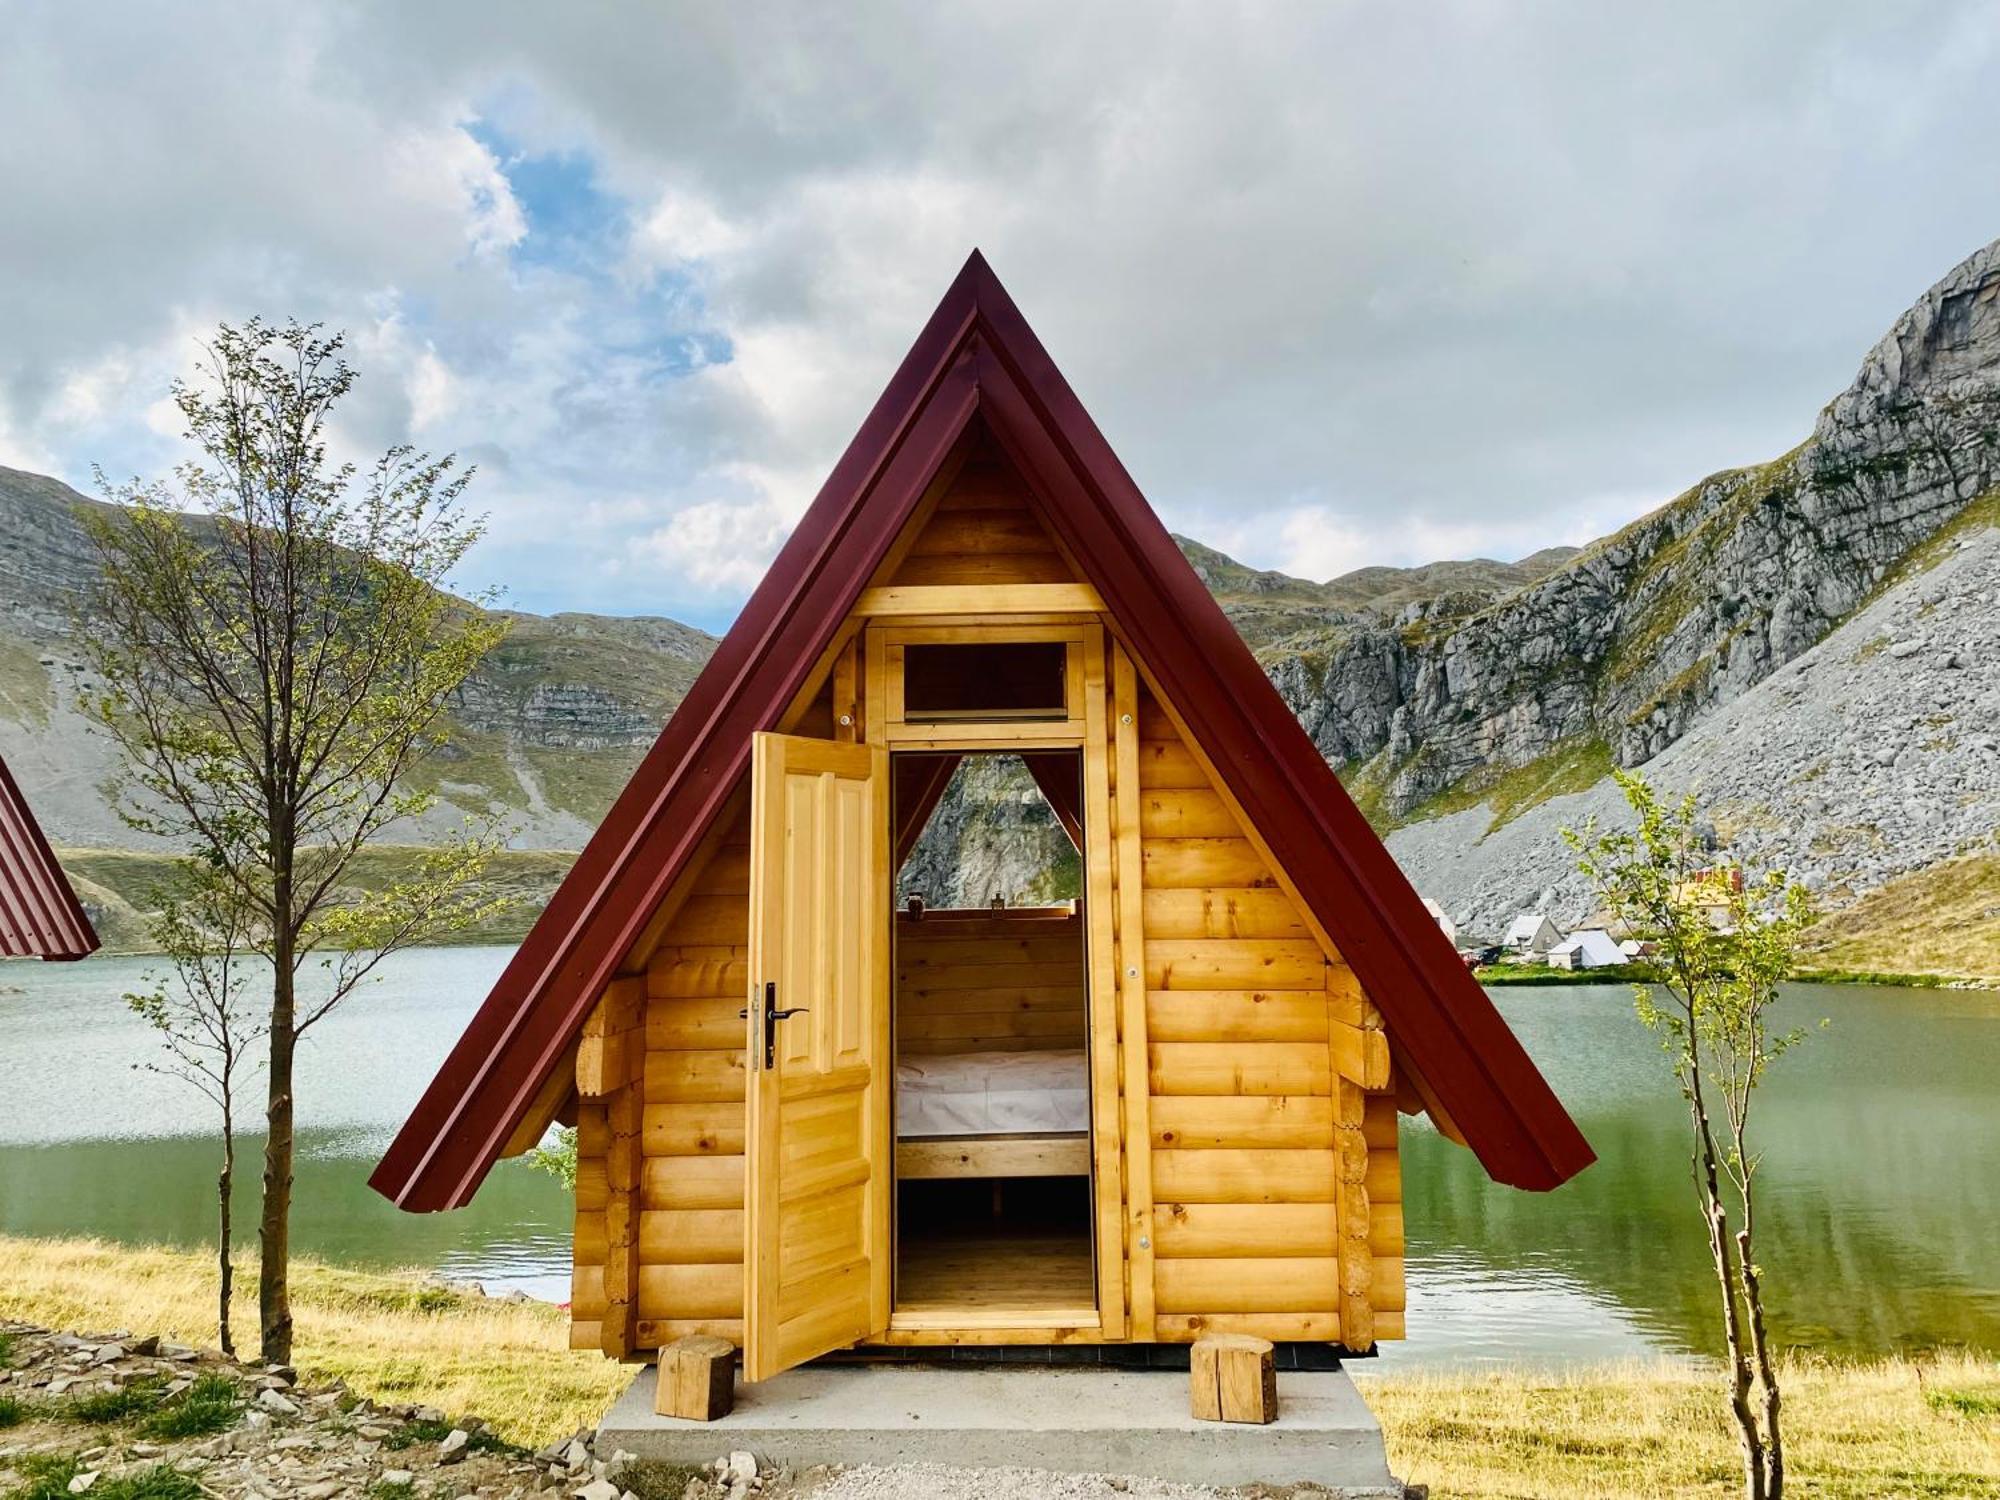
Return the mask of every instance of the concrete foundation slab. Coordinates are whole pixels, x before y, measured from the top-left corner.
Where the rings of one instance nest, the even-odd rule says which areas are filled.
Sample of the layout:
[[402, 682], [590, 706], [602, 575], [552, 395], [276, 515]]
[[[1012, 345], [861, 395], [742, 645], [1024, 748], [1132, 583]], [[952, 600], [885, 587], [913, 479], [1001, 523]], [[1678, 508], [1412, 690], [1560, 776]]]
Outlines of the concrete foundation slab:
[[1313, 1483], [1344, 1496], [1402, 1498], [1403, 1490], [1389, 1472], [1380, 1425], [1344, 1372], [1291, 1372], [1280, 1375], [1280, 1418], [1265, 1427], [1198, 1421], [1189, 1415], [1186, 1373], [1099, 1369], [830, 1366], [798, 1369], [757, 1385], [737, 1385], [736, 1407], [726, 1419], [704, 1423], [657, 1416], [652, 1409], [656, 1372], [646, 1367], [600, 1425], [597, 1450], [693, 1463], [710, 1461], [733, 1449], [748, 1449], [767, 1462], [792, 1464], [934, 1464], [965, 1468], [1024, 1467], [1062, 1472], [1136, 1475], [1210, 1485]]

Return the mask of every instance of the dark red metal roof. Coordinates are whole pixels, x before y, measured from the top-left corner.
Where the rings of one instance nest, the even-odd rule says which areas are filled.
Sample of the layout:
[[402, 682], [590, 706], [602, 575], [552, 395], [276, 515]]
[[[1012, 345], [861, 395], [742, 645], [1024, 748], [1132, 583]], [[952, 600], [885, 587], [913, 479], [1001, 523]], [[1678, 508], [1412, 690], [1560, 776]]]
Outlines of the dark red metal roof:
[[100, 942], [4, 761], [0, 759], [0, 956], [70, 960], [81, 959], [97, 949]]
[[1595, 1159], [1586, 1142], [1161, 524], [981, 256], [975, 252], [959, 274], [794, 533], [427, 1090], [370, 1180], [375, 1189], [411, 1211], [456, 1207], [470, 1198], [622, 958], [746, 771], [752, 733], [775, 727], [911, 516], [927, 484], [976, 415], [1023, 475], [1048, 523], [1104, 599], [1115, 633], [1173, 705], [1384, 1015], [1397, 1043], [1495, 1179], [1528, 1188], [1553, 1188]]

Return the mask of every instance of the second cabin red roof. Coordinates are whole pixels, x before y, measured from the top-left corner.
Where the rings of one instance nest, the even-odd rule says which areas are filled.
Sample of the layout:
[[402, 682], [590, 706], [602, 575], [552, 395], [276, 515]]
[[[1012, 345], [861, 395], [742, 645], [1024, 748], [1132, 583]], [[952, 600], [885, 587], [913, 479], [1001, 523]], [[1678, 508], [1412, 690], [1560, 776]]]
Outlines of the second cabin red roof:
[[796, 530], [483, 1004], [370, 1179], [372, 1186], [407, 1210], [449, 1209], [468, 1201], [665, 894], [747, 772], [753, 733], [776, 728], [970, 422], [982, 421], [1025, 481], [1043, 518], [1103, 600], [1112, 628], [1159, 692], [1175, 706], [1228, 789], [1382, 1012], [1393, 1040], [1494, 1178], [1523, 1188], [1550, 1189], [1594, 1160], [1589, 1146], [1141, 494], [982, 257], [975, 252], [962, 269]]

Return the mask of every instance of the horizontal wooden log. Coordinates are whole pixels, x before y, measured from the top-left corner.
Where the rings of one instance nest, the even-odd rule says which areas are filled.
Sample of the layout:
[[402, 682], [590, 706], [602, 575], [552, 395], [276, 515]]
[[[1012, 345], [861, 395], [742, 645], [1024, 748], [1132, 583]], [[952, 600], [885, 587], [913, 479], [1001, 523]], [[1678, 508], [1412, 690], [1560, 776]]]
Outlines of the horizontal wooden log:
[[1406, 1313], [1402, 1310], [1378, 1310], [1374, 1316], [1373, 1334], [1376, 1340], [1401, 1339], [1406, 1338], [1405, 1325]]
[[661, 1347], [681, 1337], [704, 1335], [726, 1339], [741, 1348], [745, 1338], [742, 1318], [710, 1318], [664, 1319], [640, 1318], [633, 1321], [633, 1344], [635, 1349], [649, 1349]]
[[1336, 1254], [1336, 1216], [1333, 1203], [1191, 1204], [1162, 1203], [1155, 1206], [1154, 1255], [1164, 1258], [1326, 1257]]
[[1157, 1149], [1152, 1154], [1154, 1195], [1157, 1202], [1206, 1203], [1305, 1203], [1334, 1201], [1337, 1185], [1333, 1152], [1312, 1150]]
[[1154, 1095], [1324, 1095], [1329, 1093], [1330, 1066], [1326, 1047], [1318, 1042], [1165, 1042], [1148, 1045], [1148, 1083]]
[[686, 900], [666, 928], [659, 946], [663, 948], [687, 945], [748, 945], [749, 905], [746, 895], [695, 893]]
[[1192, 752], [1179, 741], [1141, 738], [1138, 750], [1139, 781], [1143, 790], [1174, 788], [1207, 789], [1212, 785], [1206, 771]]
[[1306, 989], [1324, 992], [1326, 961], [1317, 944], [1309, 940], [1148, 939], [1144, 945], [1146, 982], [1149, 989]]
[[1318, 990], [1153, 990], [1146, 992], [1147, 1039], [1157, 1042], [1291, 1041], [1323, 1044], [1328, 1034], [1325, 997]]
[[1234, 814], [1217, 793], [1206, 788], [1144, 788], [1143, 783], [1139, 803], [1142, 837], [1242, 837], [1244, 832]]
[[1030, 585], [1056, 585], [1074, 582], [1074, 572], [1053, 550], [950, 556], [914, 556], [907, 558], [894, 575], [893, 586], [899, 589], [962, 585], [989, 586]]
[[856, 614], [880, 618], [973, 617], [1019, 614], [1102, 614], [1104, 601], [1088, 583], [1045, 583], [906, 586], [882, 586], [863, 590], [853, 610]]
[[1072, 985], [1081, 983], [1082, 961], [1080, 953], [1067, 958], [994, 965], [964, 965], [947, 968], [926, 968], [919, 978], [912, 977], [906, 982], [909, 988], [929, 993], [1014, 987], [1033, 988]]
[[1311, 936], [1288, 895], [1276, 888], [1199, 887], [1186, 889], [1147, 889], [1143, 895], [1145, 936], [1156, 939], [1209, 938], [1257, 938], [1302, 939]]
[[1236, 838], [1152, 838], [1142, 842], [1141, 857], [1143, 883], [1146, 890], [1198, 888], [1275, 888], [1276, 880], [1254, 846], [1247, 839]]
[[1329, 1025], [1330, 1056], [1341, 1077], [1365, 1089], [1384, 1089], [1390, 1081], [1390, 1055], [1387, 1037], [1383, 1032], [1359, 1027], [1340, 1020], [1330, 1020]]
[[1155, 1319], [1155, 1336], [1160, 1342], [1185, 1343], [1211, 1333], [1226, 1332], [1248, 1334], [1278, 1342], [1338, 1343], [1340, 1335], [1337, 1313], [1330, 1310], [1308, 1312], [1213, 1314], [1162, 1313]]
[[744, 1052], [740, 1046], [732, 1050], [660, 1050], [647, 1053], [643, 1094], [647, 1104], [674, 1102], [741, 1102], [745, 1097], [747, 1078]]
[[1365, 1182], [1370, 1203], [1385, 1202], [1400, 1202], [1402, 1197], [1400, 1162], [1398, 1155], [1392, 1152], [1370, 1151]]
[[673, 1102], [647, 1103], [643, 1117], [643, 1150], [645, 1157], [742, 1156], [746, 1129], [745, 1109], [741, 1102]]
[[597, 1351], [601, 1349], [602, 1325], [599, 1319], [593, 1318], [589, 1320], [572, 1320], [569, 1326], [567, 1345], [572, 1350], [582, 1350]]
[[745, 1199], [745, 1158], [739, 1154], [651, 1156], [642, 1163], [640, 1193], [641, 1210], [712, 1209], [742, 1209]]
[[1338, 1261], [1331, 1257], [1293, 1257], [1289, 1258], [1258, 1258], [1156, 1259], [1154, 1266], [1155, 1301], [1162, 1313], [1293, 1313], [1338, 1308]]
[[640, 1319], [685, 1319], [740, 1318], [743, 1313], [744, 1269], [740, 1263], [730, 1264], [642, 1264], [639, 1271], [637, 1313]]
[[898, 1037], [904, 1041], [929, 1037], [987, 1037], [991, 1038], [1049, 1036], [1064, 1037], [1081, 1046], [1084, 1040], [1084, 1008], [1081, 1003], [1061, 1009], [1045, 1009], [936, 1014], [904, 1013], [897, 1017]]
[[916, 976], [935, 969], [1046, 962], [1081, 961], [1083, 950], [1081, 921], [1073, 919], [1061, 929], [1043, 934], [1038, 923], [1031, 932], [1013, 931], [1004, 936], [958, 936], [952, 923], [924, 923], [906, 924], [899, 932], [896, 971], [907, 980], [920, 983]]
[[1149, 1131], [1155, 1149], [1331, 1149], [1334, 1111], [1331, 1099], [1321, 1096], [1183, 1096], [1152, 1098], [1149, 1105]]
[[739, 1013], [745, 1007], [741, 997], [649, 999], [643, 1036], [648, 1051], [689, 1050], [741, 1050], [747, 1034], [745, 1019]]
[[1080, 974], [1076, 983], [1034, 986], [1005, 985], [994, 988], [938, 991], [900, 987], [896, 990], [898, 1015], [923, 1014], [927, 1015], [1040, 1010], [1069, 1010], [1082, 1008], [1086, 1000], [1086, 990]]
[[606, 1156], [601, 1150], [596, 1156], [585, 1156], [579, 1151], [575, 1192], [576, 1209], [580, 1212], [603, 1212], [608, 1198], [608, 1177]]
[[1371, 1150], [1393, 1150], [1397, 1146], [1399, 1126], [1398, 1114], [1393, 1097], [1371, 1095], [1365, 1102], [1363, 1133]]
[[656, 958], [649, 966], [647, 976], [647, 995], [653, 999], [686, 998], [744, 998], [739, 1004], [747, 1002], [750, 981], [747, 960], [738, 958], [693, 960], [681, 959], [663, 962]]
[[571, 1308], [573, 1318], [580, 1320], [595, 1320], [601, 1317], [606, 1304], [604, 1281], [604, 1268], [600, 1265], [579, 1265], [572, 1267]]
[[605, 1212], [580, 1212], [575, 1217], [573, 1229], [572, 1266], [603, 1266], [607, 1257], [608, 1242]]
[[1400, 1256], [1375, 1256], [1372, 1261], [1373, 1271], [1371, 1290], [1371, 1303], [1379, 1311], [1400, 1312], [1405, 1310], [1406, 1303], [1404, 1259]]
[[969, 1177], [1088, 1176], [1090, 1169], [1090, 1144], [1086, 1135], [1069, 1136], [999, 1136], [966, 1141], [946, 1139], [914, 1139], [899, 1141], [896, 1146], [896, 1168], [899, 1178], [926, 1179]]
[[736, 1208], [704, 1208], [642, 1211], [639, 1216], [639, 1252], [644, 1263], [713, 1264], [741, 1262], [745, 1247], [743, 1210]]
[[1379, 1256], [1401, 1256], [1405, 1248], [1403, 1205], [1399, 1202], [1370, 1203], [1370, 1219], [1368, 1235], [1368, 1246], [1371, 1254]]

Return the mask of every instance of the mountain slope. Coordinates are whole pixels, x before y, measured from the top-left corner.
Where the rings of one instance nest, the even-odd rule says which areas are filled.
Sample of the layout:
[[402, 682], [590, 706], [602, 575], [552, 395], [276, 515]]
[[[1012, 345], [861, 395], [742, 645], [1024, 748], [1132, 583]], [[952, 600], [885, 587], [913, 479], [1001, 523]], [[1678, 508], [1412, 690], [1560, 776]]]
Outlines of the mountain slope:
[[[1587, 549], [1552, 548], [1512, 563], [1479, 560], [1360, 570], [1320, 583], [1247, 567], [1189, 538], [1180, 546], [1413, 877], [1473, 934], [1490, 934], [1523, 905], [1575, 920], [1589, 907], [1559, 828], [1618, 811], [1610, 767], [1638, 766], [1669, 791], [1698, 790], [1739, 850], [1791, 866], [1856, 915], [1832, 926], [1848, 966], [1867, 967], [1869, 912], [1959, 911], [1986, 886], [2000, 814], [2000, 671], [2000, 241], [1966, 259], [1899, 319], [1797, 449], [1765, 465], [1718, 474]], [[455, 743], [423, 771], [447, 800], [434, 821], [455, 826], [462, 811], [503, 813], [523, 850], [578, 848], [711, 651], [714, 639], [671, 620], [513, 614], [511, 634], [454, 705]], [[0, 468], [0, 744], [58, 845], [134, 848], [100, 793], [109, 751], [73, 711], [80, 673], [68, 640], [67, 595], [88, 578], [89, 556], [72, 508], [89, 502], [56, 481]], [[947, 802], [920, 861], [933, 896], [958, 889], [947, 867], [961, 861], [980, 890], [1029, 889], [1047, 829], [1022, 816], [1020, 787], [968, 778]], [[530, 861], [508, 877], [529, 890], [559, 869]], [[94, 874], [133, 881], [131, 861], [93, 859]], [[1946, 954], [1923, 968], [1980, 973]], [[1971, 944], [2000, 952], [2000, 931]]]
[[[564, 614], [547, 617], [509, 611], [510, 634], [465, 686], [452, 708], [452, 741], [421, 773], [446, 798], [422, 827], [403, 831], [410, 839], [459, 825], [465, 813], [501, 815], [522, 848], [578, 848], [714, 648], [714, 637], [671, 619]], [[101, 505], [51, 478], [0, 467], [0, 708], [0, 752], [16, 772], [54, 844], [143, 849], [147, 842], [121, 824], [101, 787], [114, 768], [112, 747], [75, 710], [85, 677], [71, 637], [70, 600], [92, 579], [92, 552], [76, 511]]]

